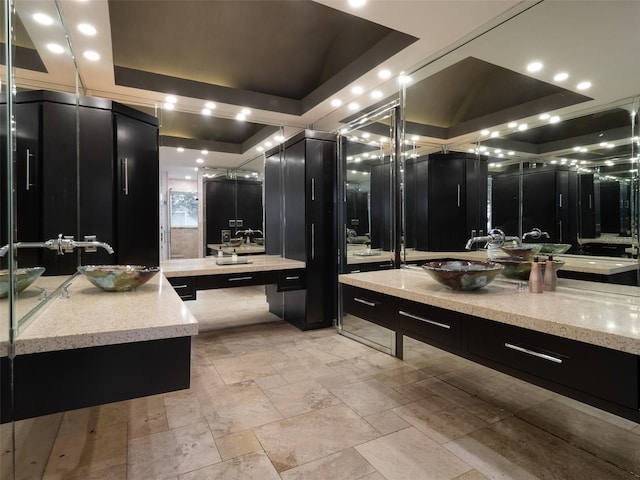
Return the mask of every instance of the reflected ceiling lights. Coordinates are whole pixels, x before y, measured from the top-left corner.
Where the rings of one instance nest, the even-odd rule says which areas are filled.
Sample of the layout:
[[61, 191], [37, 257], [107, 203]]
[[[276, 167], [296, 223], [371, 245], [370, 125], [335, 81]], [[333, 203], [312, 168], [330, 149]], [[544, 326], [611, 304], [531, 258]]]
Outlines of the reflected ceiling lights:
[[204, 161], [202, 158], [197, 158], [196, 160], [196, 164], [197, 163], [201, 164], [205, 162]]
[[54, 23], [53, 19], [49, 16], [43, 13], [35, 13], [32, 18], [38, 23], [44, 25], [51, 25]]
[[348, 108], [353, 111], [359, 110], [360, 107], [358, 103], [353, 102], [351, 103], [350, 103]]
[[206, 155], [209, 153], [208, 150], [201, 150], [201, 154]]
[[175, 96], [171, 95], [167, 95], [165, 98], [165, 101], [173, 104], [177, 103], [177, 99]]
[[205, 115], [211, 115], [211, 110], [207, 108], [203, 108], [201, 111], [202, 114]]
[[47, 49], [51, 52], [57, 54], [61, 54], [65, 51], [64, 47], [54, 43], [50, 43], [48, 44], [47, 45]]
[[480, 132], [481, 135], [486, 136], [490, 134], [490, 131], [485, 129]]
[[241, 115], [242, 114], [246, 116], [250, 115], [251, 114], [251, 110], [247, 108], [243, 108], [241, 111]]
[[366, 0], [348, 0], [348, 4], [352, 7], [355, 8], [359, 8], [365, 5], [366, 4]]
[[558, 73], [553, 77], [554, 81], [559, 82], [561, 82], [566, 80], [569, 78], [569, 74], [565, 72], [562, 72]]
[[550, 115], [547, 113], [543, 113], [545, 114], [541, 114], [539, 117], [540, 120], [546, 120], [550, 118]]
[[511, 156], [515, 154], [515, 153], [514, 151], [510, 151], [506, 153]]
[[87, 23], [79, 23], [77, 27], [80, 32], [86, 35], [90, 36], [94, 36], [97, 32], [96, 28], [92, 25]]
[[331, 105], [336, 108], [341, 106], [342, 105], [342, 101], [341, 100], [336, 98], [331, 101]]
[[375, 90], [371, 92], [371, 97], [375, 99], [379, 99], [383, 97], [383, 93], [379, 90]]
[[592, 84], [588, 81], [584, 81], [577, 84], [576, 88], [579, 90], [585, 90], [590, 88]]
[[518, 123], [514, 121], [510, 122], [508, 124], [509, 129], [510, 128], [516, 128], [518, 125]]
[[560, 117], [556, 115], [549, 118], [549, 123], [554, 124], [554, 123], [558, 123], [560, 121]]
[[214, 110], [216, 108], [216, 104], [213, 102], [206, 102], [204, 107], [210, 110]]
[[169, 102], [165, 102], [164, 104], [164, 108], [167, 110], [173, 110], [175, 109], [175, 105], [173, 103]]
[[351, 90], [353, 94], [357, 95], [361, 95], [364, 91], [363, 87], [359, 86], [354, 86]]
[[529, 63], [526, 68], [528, 72], [532, 72], [531, 73], [540, 71], [543, 67], [542, 63], [538, 61], [534, 61], [534, 62]]
[[184, 148], [182, 147], [177, 147], [177, 151], [181, 153], [184, 152]]
[[100, 59], [100, 55], [97, 52], [93, 51], [85, 51], [83, 54], [83, 56], [87, 59], [91, 61], [97, 61]]
[[518, 130], [520, 131], [524, 131], [528, 129], [528, 125], [526, 124], [521, 124], [518, 126]]
[[388, 79], [391, 77], [391, 73], [390, 70], [386, 69], [382, 69], [384, 70], [380, 70], [378, 73], [379, 78], [384, 79]]
[[255, 149], [259, 152], [263, 152], [264, 151], [263, 147], [259, 146]]

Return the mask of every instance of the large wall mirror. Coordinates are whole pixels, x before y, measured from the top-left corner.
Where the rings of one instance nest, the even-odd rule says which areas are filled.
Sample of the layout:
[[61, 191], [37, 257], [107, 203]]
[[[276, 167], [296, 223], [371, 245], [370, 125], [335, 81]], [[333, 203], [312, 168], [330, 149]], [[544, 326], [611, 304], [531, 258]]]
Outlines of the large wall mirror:
[[[410, 174], [411, 159], [443, 158], [468, 164], [442, 177], [442, 182], [449, 184], [452, 201], [468, 193], [469, 174], [478, 175], [473, 185], [487, 185], [467, 200], [485, 205], [484, 222], [469, 222], [470, 210], [466, 215], [464, 237], [469, 238], [496, 228], [531, 243], [538, 241], [551, 244], [563, 254], [586, 259], [587, 263], [608, 262], [630, 272], [631, 281], [637, 285], [638, 239], [638, 88], [635, 80], [640, 72], [635, 52], [640, 39], [635, 23], [638, 7], [632, 2], [616, 2], [616, 8], [605, 12], [597, 3], [583, 2], [578, 9], [569, 2], [542, 2], [410, 74], [406, 85], [405, 132], [405, 174]], [[413, 208], [410, 192], [410, 183], [405, 184], [405, 214]], [[599, 51], [616, 52], [604, 57], [590, 54], [589, 46], [598, 44]], [[465, 250], [458, 240], [451, 250]], [[411, 225], [405, 222], [405, 231], [411, 231]], [[596, 30], [583, 25], [600, 25]], [[460, 174], [460, 182], [452, 177]]]

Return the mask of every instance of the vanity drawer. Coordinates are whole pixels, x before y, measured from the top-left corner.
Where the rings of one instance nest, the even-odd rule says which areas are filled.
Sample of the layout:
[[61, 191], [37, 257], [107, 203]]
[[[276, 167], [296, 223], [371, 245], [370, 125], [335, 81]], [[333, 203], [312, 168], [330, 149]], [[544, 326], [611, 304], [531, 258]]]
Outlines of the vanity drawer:
[[462, 347], [461, 322], [461, 314], [451, 311], [432, 306], [401, 299], [396, 306], [397, 324], [398, 332], [421, 341], [438, 346], [444, 346], [458, 349]]
[[366, 263], [351, 264], [347, 264], [346, 271], [345, 273], [356, 273], [373, 271], [384, 270], [393, 268], [393, 263], [390, 261], [381, 261]]
[[195, 300], [196, 298], [195, 282], [193, 277], [173, 277], [168, 279], [169, 283], [171, 284], [182, 300]]
[[579, 391], [621, 405], [635, 409], [639, 408], [639, 357], [631, 354], [530, 330], [480, 319], [476, 319], [468, 322], [468, 344], [469, 352], [520, 371]]
[[296, 269], [294, 270], [283, 270], [278, 272], [277, 291], [279, 292], [296, 290], [300, 290], [305, 288], [305, 269]]
[[198, 276], [196, 280], [196, 289], [199, 290], [238, 287], [245, 286], [273, 284], [277, 283], [277, 272], [271, 271], [257, 272], [241, 272], [230, 274], [210, 275]]
[[342, 285], [343, 311], [369, 321], [390, 329], [395, 331], [394, 307], [395, 299], [386, 295], [347, 285]]

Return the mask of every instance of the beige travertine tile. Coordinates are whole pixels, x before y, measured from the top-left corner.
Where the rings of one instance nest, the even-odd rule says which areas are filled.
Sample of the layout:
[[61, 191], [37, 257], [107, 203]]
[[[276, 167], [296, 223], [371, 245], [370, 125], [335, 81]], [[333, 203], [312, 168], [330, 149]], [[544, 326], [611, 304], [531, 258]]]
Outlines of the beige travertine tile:
[[198, 396], [202, 408], [202, 412], [208, 423], [215, 437], [227, 435], [281, 419], [281, 415], [257, 385], [251, 381], [244, 383], [237, 383], [218, 388], [214, 390], [199, 392]]
[[246, 430], [244, 431], [217, 438], [216, 443], [221, 456], [223, 460], [227, 460], [233, 458], [262, 449], [261, 445], [255, 436], [252, 430]]
[[554, 401], [565, 405], [571, 408], [601, 419], [611, 424], [627, 430], [635, 431], [640, 425], [637, 423], [632, 421], [605, 411], [596, 408], [573, 399], [560, 395], [553, 398]]
[[361, 480], [386, 480], [380, 473], [376, 471], [376, 472], [370, 474], [362, 478]]
[[120, 465], [84, 475], [73, 477], [73, 480], [127, 480], [127, 467], [125, 463], [124, 465]]
[[167, 419], [163, 395], [153, 395], [155, 396], [144, 397], [132, 400], [127, 403], [128, 409], [128, 434], [129, 438], [133, 438], [159, 432], [169, 430], [169, 425]]
[[461, 475], [454, 480], [488, 480], [488, 477], [485, 476], [476, 470], [473, 470]]
[[280, 473], [283, 480], [354, 480], [365, 478], [371, 473], [375, 473], [375, 469], [354, 448], [350, 448], [337, 453], [305, 464]]
[[281, 351], [270, 348], [262, 351], [249, 353], [238, 357], [215, 359], [213, 362], [216, 369], [220, 376], [226, 384], [230, 384], [262, 377], [271, 376], [279, 373], [273, 368], [272, 364], [280, 362], [285, 362], [290, 359]]
[[264, 390], [268, 389], [273, 388], [287, 384], [286, 380], [280, 375], [276, 374], [277, 375], [273, 375], [266, 377], [260, 377], [253, 380], [260, 388]]
[[204, 366], [200, 366], [192, 369], [191, 389], [206, 388], [221, 386], [225, 384], [214, 365], [212, 364]]
[[90, 432], [80, 431], [62, 435], [58, 435], [52, 450], [43, 476], [44, 480], [68, 478], [98, 471], [115, 466], [125, 464], [127, 460], [127, 422], [106, 425]]
[[391, 410], [385, 410], [364, 417], [365, 420], [375, 428], [383, 435], [395, 432], [410, 426], [410, 424], [401, 418]]
[[271, 423], [254, 429], [255, 434], [277, 470], [281, 472], [318, 459], [370, 440], [379, 436], [378, 432], [344, 404], [314, 411], [290, 418]]
[[550, 400], [533, 408], [519, 412], [518, 416], [528, 422], [596, 455], [601, 458], [629, 471], [640, 473], [640, 436], [618, 426], [554, 400]]
[[120, 423], [127, 422], [129, 413], [127, 402], [116, 402], [92, 407], [73, 410], [65, 412], [60, 425], [59, 435], [67, 435], [92, 432], [102, 427]]
[[[515, 417], [509, 417], [486, 428], [478, 430], [460, 440], [464, 441], [468, 438], [475, 440], [524, 470], [539, 478], [546, 479], [563, 479], [570, 480], [599, 479], [616, 480], [620, 479], [637, 480], [637, 477], [565, 441]], [[478, 465], [473, 465], [480, 472], [492, 477]]]
[[391, 388], [383, 384], [376, 380], [367, 380], [367, 381], [355, 383], [337, 387], [331, 389], [332, 393], [342, 400], [346, 404], [357, 412], [359, 415], [364, 416], [409, 403], [408, 399]]
[[177, 392], [165, 396], [164, 403], [166, 410], [166, 415], [169, 426], [171, 429], [195, 423], [200, 423], [207, 420], [203, 416], [199, 399], [195, 393], [185, 393]]
[[280, 477], [267, 457], [262, 451], [251, 453], [225, 461], [221, 463], [187, 473], [179, 476], [179, 480], [279, 480]]
[[341, 401], [319, 383], [313, 379], [265, 390], [265, 394], [278, 410], [284, 418], [342, 403]]
[[364, 456], [385, 479], [390, 480], [439, 479], [448, 480], [453, 479], [470, 470], [471, 467], [421, 433], [416, 429], [411, 427], [355, 447], [357, 451]]
[[294, 383], [309, 379], [333, 375], [335, 372], [320, 360], [312, 356], [305, 358], [289, 360], [272, 364], [273, 368], [289, 383]]
[[206, 423], [202, 422], [130, 440], [127, 462], [128, 472], [128, 479], [147, 479], [164, 478], [177, 475], [220, 462], [221, 458], [219, 454], [212, 435]]
[[372, 375], [373, 377], [382, 383], [393, 388], [408, 384], [411, 384], [429, 377], [431, 375], [410, 365], [404, 365]]
[[392, 409], [396, 414], [438, 443], [444, 443], [448, 441], [465, 435], [477, 429], [484, 427], [487, 423], [463, 409], [437, 396], [434, 396]]

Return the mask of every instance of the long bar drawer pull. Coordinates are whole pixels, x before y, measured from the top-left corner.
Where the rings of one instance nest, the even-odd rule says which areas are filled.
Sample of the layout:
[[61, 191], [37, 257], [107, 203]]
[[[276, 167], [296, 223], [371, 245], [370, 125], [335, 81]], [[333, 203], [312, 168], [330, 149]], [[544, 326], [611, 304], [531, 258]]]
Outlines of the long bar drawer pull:
[[286, 275], [285, 280], [297, 280], [301, 278], [298, 276], [287, 276]]
[[438, 327], [446, 329], [450, 329], [451, 327], [450, 325], [423, 318], [419, 316], [406, 312], [402, 311], [399, 311], [399, 314], [410, 318], [430, 324]]
[[241, 277], [229, 278], [228, 281], [234, 281], [251, 280], [252, 278], [252, 276], [243, 276], [245, 277]]
[[376, 305], [376, 303], [374, 302], [370, 302], [366, 300], [355, 297], [354, 296], [354, 301], [371, 307], [375, 307]]
[[531, 350], [515, 345], [508, 343], [504, 343], [505, 347], [524, 353], [543, 359], [547, 360], [552, 362], [561, 364], [563, 362], [562, 359], [549, 355]]
[[184, 284], [182, 285], [173, 285], [173, 288], [176, 289], [188, 288], [188, 285]]

